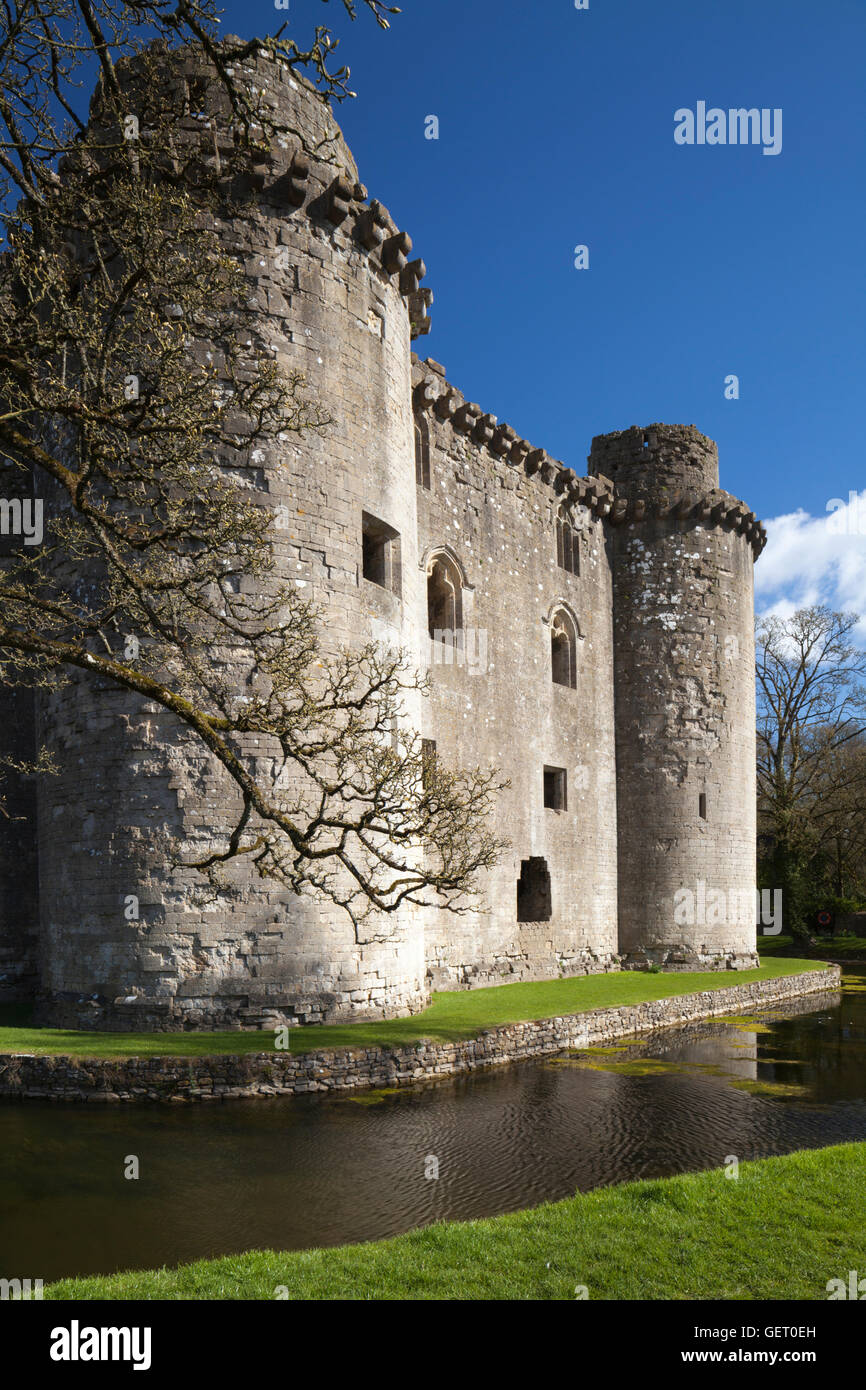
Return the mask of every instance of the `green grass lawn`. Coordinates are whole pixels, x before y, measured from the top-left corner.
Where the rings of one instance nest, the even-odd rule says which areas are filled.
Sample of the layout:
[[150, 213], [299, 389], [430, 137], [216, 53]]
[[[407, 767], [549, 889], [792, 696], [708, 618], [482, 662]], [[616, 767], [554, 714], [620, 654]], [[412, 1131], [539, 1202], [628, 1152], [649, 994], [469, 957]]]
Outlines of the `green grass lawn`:
[[[633, 1004], [710, 989], [718, 989], [822, 967], [820, 962], [774, 957], [757, 969], [743, 972], [649, 973], [631, 971], [435, 994], [430, 1008], [410, 1018], [367, 1023], [302, 1027], [290, 1031], [291, 1050], [297, 1053], [341, 1046], [410, 1046], [425, 1038], [449, 1042], [477, 1036], [483, 1029], [509, 1023], [576, 1013], [602, 1007]], [[0, 1016], [0, 1052], [45, 1053], [95, 1057], [126, 1056], [200, 1056], [267, 1051], [274, 1045], [270, 1034], [257, 1031], [116, 1034], [31, 1027], [24, 1010]]]
[[353, 1246], [297, 1252], [258, 1251], [167, 1269], [61, 1281], [44, 1290], [48, 1299], [274, 1299], [277, 1286], [285, 1286], [291, 1299], [410, 1300], [437, 1299], [574, 1299], [576, 1286], [585, 1285], [590, 1299], [826, 1300], [828, 1280], [866, 1269], [866, 1144], [847, 1144], [741, 1164], [738, 1180], [725, 1178], [724, 1169], [606, 1188], [518, 1213], [466, 1223], [442, 1223], [392, 1239]]
[[841, 960], [866, 960], [866, 938], [853, 935], [840, 935], [833, 937], [816, 937], [817, 943], [816, 948], [809, 948], [803, 940], [780, 934], [778, 937], [761, 937], [758, 944], [761, 957], [775, 957], [781, 955], [788, 958], [796, 957], [802, 954], [804, 959], [809, 959], [824, 955]]

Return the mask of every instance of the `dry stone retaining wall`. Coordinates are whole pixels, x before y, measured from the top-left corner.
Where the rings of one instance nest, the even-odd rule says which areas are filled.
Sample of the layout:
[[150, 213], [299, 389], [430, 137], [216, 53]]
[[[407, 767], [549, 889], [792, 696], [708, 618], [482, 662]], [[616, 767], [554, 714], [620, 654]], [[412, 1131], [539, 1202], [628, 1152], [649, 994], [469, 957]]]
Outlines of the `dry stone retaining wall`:
[[299, 1054], [276, 1051], [238, 1056], [119, 1058], [75, 1058], [67, 1056], [0, 1055], [0, 1097], [102, 1103], [141, 1100], [183, 1102], [352, 1090], [358, 1088], [406, 1086], [429, 1080], [597, 1044], [674, 1025], [760, 1008], [812, 994], [825, 996], [832, 1003], [841, 980], [841, 969], [833, 964], [821, 970], [632, 1005], [592, 1010], [572, 1015], [510, 1024], [485, 1031], [476, 1039], [454, 1042], [420, 1041], [414, 1046], [328, 1049]]

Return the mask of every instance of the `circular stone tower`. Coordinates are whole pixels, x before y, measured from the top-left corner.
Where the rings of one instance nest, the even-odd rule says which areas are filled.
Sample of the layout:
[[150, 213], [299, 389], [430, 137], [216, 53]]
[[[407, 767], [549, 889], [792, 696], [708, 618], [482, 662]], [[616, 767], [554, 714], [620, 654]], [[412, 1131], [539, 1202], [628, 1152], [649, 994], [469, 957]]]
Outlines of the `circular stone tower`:
[[757, 964], [755, 941], [755, 829], [756, 805], [753, 595], [753, 561], [764, 533], [746, 506], [718, 488], [717, 446], [691, 426], [658, 425], [595, 437], [589, 457], [590, 472], [610, 479], [616, 489], [609, 534], [614, 600], [614, 656], [618, 839], [619, 947], [625, 966], [634, 968], [657, 963], [669, 969], [748, 968]]
[[[260, 317], [260, 339], [285, 374], [304, 373], [304, 394], [331, 419], [325, 430], [292, 431], [240, 461], [241, 485], [275, 513], [274, 546], [280, 576], [292, 579], [328, 616], [320, 638], [324, 653], [388, 635], [393, 645], [414, 648], [414, 616], [420, 601], [410, 363], [412, 330], [421, 331], [429, 292], [418, 289], [424, 266], [406, 259], [412, 243], [358, 181], [357, 168], [329, 109], [300, 75], [262, 50], [238, 60], [233, 75], [265, 100], [282, 131], [256, 162], [236, 170], [232, 113], [224, 90], [199, 51], [166, 52], [160, 76], [173, 103], [180, 91], [184, 113], [173, 132], [178, 160], [193, 156], [227, 186], [229, 211], [212, 216], [224, 250], [241, 261]], [[39, 834], [43, 967], [41, 1016], [52, 1023], [115, 1029], [249, 1026], [407, 1014], [428, 1002], [419, 910], [403, 908], [375, 932], [356, 934], [347, 915], [328, 900], [296, 893], [237, 865], [228, 894], [202, 902], [196, 870], [171, 868], [165, 844], [178, 844], [186, 861], [224, 845], [238, 813], [237, 790], [199, 742], [161, 707], [100, 682], [76, 676], [42, 701], [40, 726], [61, 770], [40, 785]], [[158, 105], [160, 92], [142, 94], [132, 63], [118, 69], [133, 115], [145, 97]], [[260, 778], [277, 775], [279, 748], [263, 747], [255, 753]], [[238, 698], [247, 693], [242, 671], [236, 672]], [[98, 91], [91, 118], [100, 118]]]

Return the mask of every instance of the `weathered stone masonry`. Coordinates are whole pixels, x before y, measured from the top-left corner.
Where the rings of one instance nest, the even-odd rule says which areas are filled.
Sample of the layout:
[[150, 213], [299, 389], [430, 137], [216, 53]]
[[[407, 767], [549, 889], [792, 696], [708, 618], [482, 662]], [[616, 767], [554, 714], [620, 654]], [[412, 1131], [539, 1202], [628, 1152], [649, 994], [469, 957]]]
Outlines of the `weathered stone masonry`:
[[[57, 1024], [114, 1029], [234, 1026], [396, 1016], [424, 1008], [431, 991], [659, 963], [668, 968], [739, 968], [756, 962], [754, 925], [681, 924], [674, 919], [674, 892], [702, 883], [730, 897], [754, 889], [754, 705], [752, 653], [752, 563], [766, 535], [748, 508], [718, 487], [716, 447], [692, 426], [655, 425], [594, 438], [585, 476], [563, 465], [460, 394], [434, 360], [419, 361], [410, 344], [430, 329], [426, 268], [382, 204], [370, 198], [330, 112], [289, 68], [261, 56], [240, 75], [266, 91], [296, 136], [279, 141], [248, 184], [242, 213], [217, 225], [225, 246], [241, 258], [278, 363], [305, 371], [309, 391], [334, 417], [326, 434], [294, 435], [249, 459], [250, 485], [290, 519], [276, 543], [281, 566], [327, 611], [325, 648], [374, 638], [405, 647], [432, 676], [433, 695], [409, 711], [415, 726], [445, 760], [498, 766], [512, 784], [498, 801], [498, 829], [513, 845], [482, 885], [482, 907], [470, 916], [407, 908], [385, 939], [359, 943], [339, 910], [239, 874], [231, 894], [210, 907], [199, 904], [191, 871], [167, 871], [164, 845], [171, 836], [193, 851], [226, 830], [230, 790], [195, 741], [160, 709], [78, 676], [35, 706], [38, 733], [55, 755], [61, 775], [39, 782], [37, 817], [0, 830], [0, 993], [16, 998], [39, 993], [41, 1017]], [[203, 161], [230, 159], [232, 143], [213, 82], [177, 138], [200, 143]], [[364, 531], [397, 543], [399, 581], [364, 574]], [[30, 739], [33, 711], [20, 696], [6, 696], [0, 737], [15, 751]], [[166, 63], [166, 81], [189, 83], [208, 74], [193, 53]], [[139, 921], [123, 916], [128, 894], [140, 899]], [[15, 792], [26, 818], [32, 790]], [[38, 932], [33, 920], [38, 862]]]

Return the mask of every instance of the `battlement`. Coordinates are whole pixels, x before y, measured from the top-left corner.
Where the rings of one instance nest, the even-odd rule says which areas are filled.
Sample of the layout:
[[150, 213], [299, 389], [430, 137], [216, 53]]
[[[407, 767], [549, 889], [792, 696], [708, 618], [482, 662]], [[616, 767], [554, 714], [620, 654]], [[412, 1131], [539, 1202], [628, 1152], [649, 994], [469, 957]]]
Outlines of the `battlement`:
[[[139, 124], [139, 138], [145, 143], [153, 133], [148, 121], [165, 114], [166, 105], [178, 112], [172, 127], [172, 147], [166, 162], [166, 174], [196, 190], [215, 184], [223, 196], [241, 207], [246, 203], [272, 208], [285, 217], [306, 217], [341, 246], [363, 252], [381, 279], [394, 281], [407, 306], [412, 338], [429, 333], [432, 290], [420, 287], [427, 270], [421, 258], [409, 259], [414, 244], [408, 233], [398, 227], [385, 205], [370, 197], [331, 110], [315, 87], [288, 63], [260, 48], [228, 65], [225, 71], [248, 90], [263, 123], [251, 123], [250, 134], [263, 142], [242, 154], [237, 141], [238, 120], [215, 66], [194, 50], [180, 49], [160, 53], [159, 86], [148, 81], [153, 50], [118, 65], [119, 78]], [[98, 128], [103, 107], [102, 88], [98, 82], [91, 104], [91, 123]], [[102, 161], [87, 152], [95, 172], [110, 173], [114, 156], [109, 152]], [[220, 46], [231, 51], [245, 41], [227, 36]], [[265, 138], [265, 121], [274, 134]]]
[[543, 483], [550, 486], [567, 501], [580, 503], [601, 516], [607, 515], [613, 505], [614, 491], [612, 481], [603, 477], [578, 477], [572, 469], [550, 457], [544, 449], [519, 436], [513, 428], [474, 403], [468, 402], [459, 390], [447, 381], [444, 368], [432, 359], [421, 361], [413, 354], [412, 374], [413, 410], [417, 416], [429, 412], [456, 433], [488, 452], [494, 464], [520, 470], [527, 476], [535, 476]]
[[658, 423], [644, 427], [634, 427], [594, 437], [587, 460], [591, 473], [602, 473], [612, 478], [622, 490], [638, 479], [655, 486], [666, 488], [675, 483], [690, 487], [695, 491], [707, 491], [719, 487], [718, 452], [716, 444], [691, 425], [671, 425]]
[[465, 398], [461, 392], [447, 381], [444, 367], [430, 358], [422, 361], [412, 354], [413, 408], [417, 416], [429, 412], [480, 448], [486, 449], [494, 465], [518, 469], [552, 487], [566, 502], [581, 505], [613, 525], [637, 524], [652, 516], [728, 528], [748, 537], [756, 559], [766, 544], [766, 530], [746, 504], [718, 487], [718, 452], [716, 444], [691, 425], [655, 424], [594, 437], [588, 461], [589, 472], [584, 477], [521, 437], [510, 427]]

